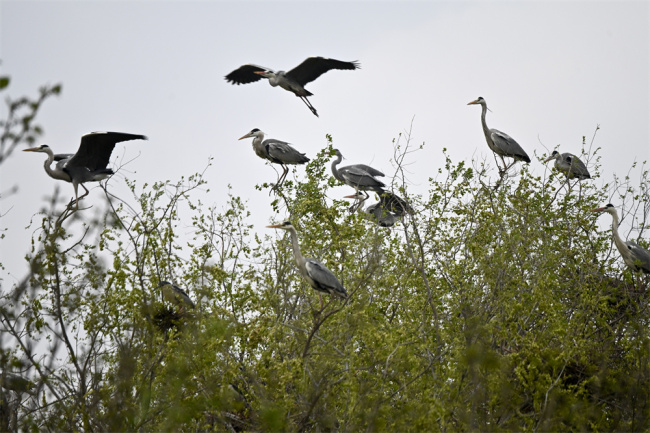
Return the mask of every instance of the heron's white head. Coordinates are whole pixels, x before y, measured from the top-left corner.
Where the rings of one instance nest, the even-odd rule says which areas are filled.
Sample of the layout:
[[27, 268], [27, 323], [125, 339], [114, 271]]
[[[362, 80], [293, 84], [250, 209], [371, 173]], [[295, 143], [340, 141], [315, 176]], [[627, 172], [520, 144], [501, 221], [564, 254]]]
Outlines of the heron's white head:
[[240, 140], [248, 138], [258, 138], [263, 139], [264, 135], [264, 132], [257, 128], [254, 128], [248, 133], [240, 138], [238, 139]]
[[591, 212], [600, 212], [598, 213], [605, 212], [614, 215], [616, 215], [616, 208], [610, 203], [603, 207], [599, 208], [592, 209]]
[[558, 151], [554, 150], [550, 156], [546, 159], [545, 158], [544, 163], [546, 163], [552, 160], [557, 159], [560, 157], [560, 153]]
[[49, 147], [49, 146], [44, 144], [44, 145], [39, 146], [37, 147], [25, 149], [22, 151], [29, 152], [33, 152], [48, 153], [48, 151], [51, 151]]
[[476, 105], [474, 104], [486, 105], [486, 102], [484, 98], [479, 96], [476, 100], [470, 102], [466, 105]]
[[277, 229], [288, 230], [295, 229], [289, 220], [287, 220], [280, 224], [270, 225], [266, 227], [269, 228], [273, 228]]

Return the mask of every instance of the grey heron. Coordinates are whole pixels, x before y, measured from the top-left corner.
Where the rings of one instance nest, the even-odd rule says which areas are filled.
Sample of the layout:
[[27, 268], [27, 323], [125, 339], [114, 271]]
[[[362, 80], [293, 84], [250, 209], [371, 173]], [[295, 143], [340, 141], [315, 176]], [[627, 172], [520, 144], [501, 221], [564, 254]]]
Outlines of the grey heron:
[[28, 392], [34, 388], [35, 384], [31, 381], [19, 375], [10, 372], [2, 371], [0, 374], [0, 386], [3, 388], [20, 393], [24, 392]]
[[296, 230], [289, 220], [280, 224], [270, 225], [266, 227], [271, 228], [285, 230], [290, 233], [295, 261], [299, 271], [312, 288], [319, 292], [319, 296], [322, 306], [322, 299], [320, 296], [320, 292], [336, 295], [342, 299], [346, 299], [348, 295], [345, 289], [333, 273], [324, 265], [319, 261], [315, 259], [303, 257], [301, 253]]
[[612, 228], [613, 240], [625, 263], [631, 270], [636, 272], [640, 271], [644, 273], [650, 274], [650, 253], [639, 245], [632, 241], [623, 241], [618, 232], [619, 218], [615, 207], [611, 203], [601, 208], [592, 209], [591, 212], [604, 212], [609, 213], [612, 217]]
[[[379, 202], [370, 205], [365, 209], [364, 214], [368, 215], [373, 220], [382, 227], [391, 227], [407, 213], [413, 214], [414, 211], [408, 202], [395, 194], [385, 190], [380, 196]], [[363, 195], [359, 192], [352, 195], [344, 196], [347, 198], [358, 200], [363, 200]]]
[[279, 86], [284, 89], [293, 93], [304, 102], [314, 115], [319, 116], [316, 110], [306, 97], [314, 95], [304, 88], [306, 84], [315, 80], [323, 74], [333, 69], [344, 70], [352, 70], [359, 69], [360, 66], [357, 61], [349, 62], [320, 57], [309, 57], [299, 65], [287, 72], [283, 71], [274, 71], [268, 68], [252, 64], [243, 65], [225, 76], [226, 81], [236, 85], [250, 83], [265, 78], [269, 80], [270, 85], [274, 87]]
[[587, 168], [583, 162], [576, 156], [570, 153], [564, 153], [560, 154], [558, 151], [554, 150], [551, 155], [551, 156], [544, 160], [544, 164], [554, 159], [555, 159], [554, 167], [565, 174], [570, 179], [578, 178], [576, 179], [582, 180], [591, 178]]
[[[512, 138], [506, 134], [495, 129], [488, 128], [485, 120], [487, 109], [487, 104], [484, 98], [478, 97], [477, 99], [467, 104], [468, 105], [480, 104], [482, 108], [481, 120], [484, 133], [489, 148], [500, 157], [504, 165], [504, 172], [508, 170], [515, 162], [519, 160], [528, 163], [531, 161], [529, 157], [520, 145]], [[513, 158], [513, 162], [507, 166], [503, 157], [509, 157]]]
[[[337, 166], [341, 163], [343, 156], [339, 150], [335, 148], [336, 159], [332, 161], [331, 170], [334, 177], [338, 180], [354, 188], [357, 194], [358, 199], [358, 203], [352, 206], [350, 210], [353, 211], [359, 208], [368, 197], [367, 190], [371, 190], [376, 192], [381, 195], [384, 191], [385, 184], [376, 178], [385, 176], [382, 172], [364, 164], [351, 165], [338, 168]], [[364, 191], [361, 195], [360, 191]]]
[[[74, 154], [54, 154], [49, 145], [42, 145], [34, 148], [24, 149], [24, 151], [46, 153], [48, 157], [44, 164], [45, 171], [52, 178], [72, 183], [74, 188], [76, 206], [78, 210], [79, 200], [89, 194], [88, 189], [83, 185], [85, 182], [100, 181], [114, 174], [112, 169], [107, 168], [111, 154], [116, 144], [120, 142], [139, 139], [148, 140], [144, 135], [115, 132], [94, 132], [82, 136], [78, 151]], [[80, 184], [86, 193], [79, 198], [78, 190]], [[52, 168], [52, 163], [56, 161], [56, 165]]]
[[195, 304], [193, 303], [191, 299], [185, 291], [179, 287], [167, 281], [161, 281], [158, 287], [162, 292], [164, 299], [178, 307], [183, 311], [186, 307], [195, 308]]
[[267, 160], [273, 163], [282, 165], [283, 173], [278, 180], [274, 188], [279, 188], [285, 179], [289, 171], [287, 165], [292, 164], [292, 165], [303, 164], [310, 161], [310, 159], [292, 147], [289, 143], [273, 139], [264, 140], [265, 133], [256, 128], [238, 139], [254, 138], [252, 144], [255, 152], [259, 157]]

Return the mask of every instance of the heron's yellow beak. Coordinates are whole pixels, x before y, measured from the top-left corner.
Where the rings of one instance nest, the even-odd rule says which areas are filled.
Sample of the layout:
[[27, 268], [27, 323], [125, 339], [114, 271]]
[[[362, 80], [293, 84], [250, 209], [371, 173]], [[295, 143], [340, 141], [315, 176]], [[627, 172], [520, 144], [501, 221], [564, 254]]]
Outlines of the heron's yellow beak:
[[244, 138], [249, 138], [251, 137], [250, 133], [247, 134], [238, 139], [239, 140], [246, 139]]
[[474, 100], [474, 101], [468, 103], [467, 105], [471, 105], [480, 103], [477, 101], [479, 100]]
[[37, 151], [41, 149], [38, 147], [34, 147], [36, 148], [31, 148], [25, 149], [22, 151]]
[[265, 226], [268, 228], [281, 228], [283, 227], [282, 224], [277, 224], [273, 225]]

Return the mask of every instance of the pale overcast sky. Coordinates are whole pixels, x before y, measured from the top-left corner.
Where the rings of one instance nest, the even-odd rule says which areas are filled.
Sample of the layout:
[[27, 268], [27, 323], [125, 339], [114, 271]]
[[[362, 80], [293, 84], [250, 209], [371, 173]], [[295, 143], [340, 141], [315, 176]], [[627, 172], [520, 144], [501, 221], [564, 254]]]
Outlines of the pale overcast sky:
[[[112, 193], [124, 195], [124, 175], [141, 183], [168, 179], [173, 181], [205, 169], [211, 156], [215, 161], [207, 171], [210, 193], [195, 192], [204, 203], [226, 206], [227, 184], [249, 204], [255, 225], [263, 226], [272, 217], [268, 192], [255, 190], [254, 185], [277, 179], [274, 171], [253, 153], [250, 140], [236, 140], [255, 127], [272, 137], [290, 142], [311, 157], [325, 145], [328, 132], [349, 163], [366, 163], [392, 174], [393, 139], [413, 125], [413, 140], [426, 146], [410, 162], [411, 193], [425, 193], [428, 178], [441, 166], [443, 146], [456, 161], [486, 160], [494, 163], [480, 127], [480, 107], [465, 105], [481, 95], [489, 102], [488, 125], [512, 135], [531, 156], [533, 171], [542, 174], [549, 169], [536, 159], [560, 144], [560, 151], [579, 153], [583, 135], [590, 139], [597, 125], [601, 127], [594, 144], [601, 148], [604, 182], [626, 174], [633, 163], [650, 157], [649, 122], [649, 2], [550, 2], [397, 2], [225, 2], [4, 1], [0, 2], [0, 72], [12, 78], [10, 96], [35, 95], [38, 87], [46, 83], [63, 83], [63, 94], [46, 102], [37, 119], [46, 131], [39, 144], [48, 144], [58, 153], [75, 153], [82, 135], [92, 131], [115, 131], [145, 134], [150, 140], [118, 144], [112, 157], [133, 161], [109, 183]], [[0, 199], [0, 225], [7, 237], [0, 241], [3, 283], [11, 285], [28, 270], [23, 260], [33, 229], [25, 228], [58, 183], [65, 195], [72, 197], [72, 186], [49, 178], [42, 168], [45, 155], [16, 152], [0, 168], [1, 192], [18, 185], [19, 193]], [[360, 71], [331, 71], [307, 86], [321, 118], [315, 118], [298, 98], [263, 81], [241, 86], [229, 85], [223, 77], [242, 64], [251, 63], [288, 71], [310, 55], [360, 62]], [[84, 206], [105, 200], [101, 190], [94, 188]], [[334, 199], [351, 192], [341, 187]]]

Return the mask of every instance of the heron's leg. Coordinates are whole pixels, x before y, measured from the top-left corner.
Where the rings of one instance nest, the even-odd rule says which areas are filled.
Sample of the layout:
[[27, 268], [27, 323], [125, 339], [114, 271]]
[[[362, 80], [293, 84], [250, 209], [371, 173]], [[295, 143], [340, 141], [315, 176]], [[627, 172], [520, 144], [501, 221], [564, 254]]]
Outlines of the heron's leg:
[[81, 187], [85, 190], [85, 192], [82, 196], [78, 198], [78, 200], [82, 198], [83, 198], [89, 194], [89, 190], [85, 187], [83, 183], [80, 183]]
[[301, 100], [306, 104], [313, 114], [317, 117], [319, 117], [317, 112], [316, 110], [306, 97], [302, 96], [300, 96]]
[[279, 180], [277, 186], [275, 187], [279, 188], [284, 182], [289, 171], [289, 169], [286, 165], [282, 164], [283, 169], [283, 173]]

